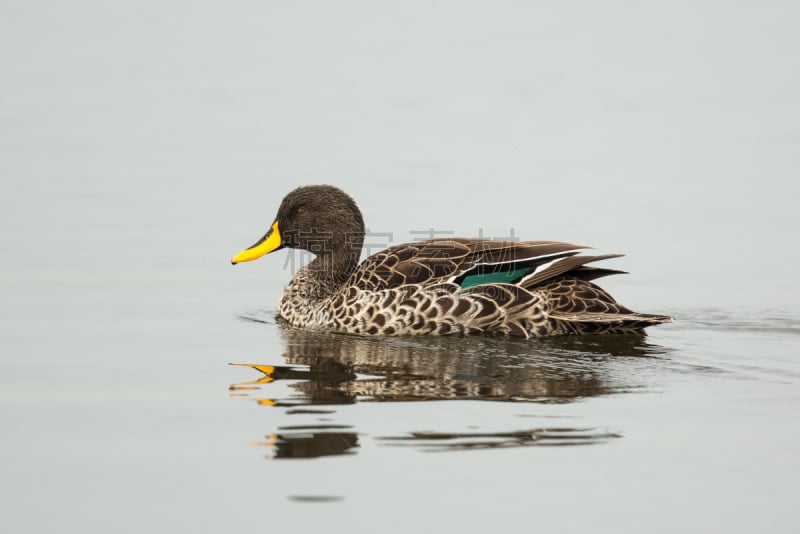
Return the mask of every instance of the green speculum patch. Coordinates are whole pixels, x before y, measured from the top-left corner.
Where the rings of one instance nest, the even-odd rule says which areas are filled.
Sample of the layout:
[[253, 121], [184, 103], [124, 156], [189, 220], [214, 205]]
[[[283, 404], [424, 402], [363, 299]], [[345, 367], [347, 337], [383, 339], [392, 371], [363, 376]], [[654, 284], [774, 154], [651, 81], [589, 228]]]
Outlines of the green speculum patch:
[[460, 287], [463, 288], [484, 284], [501, 283], [513, 284], [517, 282], [533, 270], [530, 266], [525, 268], [517, 269], [512, 271], [483, 273], [470, 275], [466, 276], [460, 283]]

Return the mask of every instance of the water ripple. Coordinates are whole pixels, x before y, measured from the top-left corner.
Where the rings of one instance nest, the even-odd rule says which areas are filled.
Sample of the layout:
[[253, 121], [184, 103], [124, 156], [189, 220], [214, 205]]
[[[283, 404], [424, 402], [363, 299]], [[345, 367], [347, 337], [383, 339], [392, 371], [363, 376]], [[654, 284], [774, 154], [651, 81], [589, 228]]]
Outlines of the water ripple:
[[725, 310], [713, 309], [700, 309], [675, 314], [676, 327], [691, 329], [715, 330], [737, 332], [766, 333], [783, 335], [800, 336], [800, 317], [790, 313], [771, 310], [760, 312], [738, 313]]

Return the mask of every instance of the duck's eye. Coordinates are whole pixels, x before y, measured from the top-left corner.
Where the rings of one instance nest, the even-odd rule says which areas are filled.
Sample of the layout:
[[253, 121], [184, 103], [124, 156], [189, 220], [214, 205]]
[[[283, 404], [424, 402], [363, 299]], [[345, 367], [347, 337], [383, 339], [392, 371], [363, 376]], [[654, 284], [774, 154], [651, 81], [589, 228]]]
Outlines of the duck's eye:
[[304, 208], [302, 207], [297, 207], [295, 210], [295, 215], [300, 215], [304, 213]]

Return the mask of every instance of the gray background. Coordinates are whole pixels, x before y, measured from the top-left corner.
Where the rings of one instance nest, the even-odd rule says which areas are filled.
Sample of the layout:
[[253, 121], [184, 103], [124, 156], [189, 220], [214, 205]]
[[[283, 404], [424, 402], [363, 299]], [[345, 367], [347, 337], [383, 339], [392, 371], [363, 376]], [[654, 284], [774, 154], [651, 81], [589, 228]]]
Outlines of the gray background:
[[[0, 519], [14, 532], [78, 531], [85, 532], [227, 532], [248, 528], [469, 531], [512, 526], [609, 531], [791, 531], [796, 523], [798, 410], [796, 242], [800, 130], [798, 6], [793, 2], [117, 2], [4, 2], [0, 8], [0, 261], [2, 304]], [[270, 315], [290, 274], [284, 252], [232, 269], [229, 258], [265, 232], [284, 193], [308, 183], [333, 183], [356, 197], [372, 232], [391, 232], [394, 243], [411, 240], [422, 230], [571, 241], [629, 255], [608, 265], [633, 272], [605, 284], [621, 301], [639, 311], [676, 314], [677, 325], [653, 330], [652, 341], [670, 350], [669, 364], [639, 370], [649, 393], [559, 406], [512, 407], [490, 403], [357, 404], [338, 412], [368, 436], [489, 424], [517, 428], [520, 413], [570, 417], [623, 430], [627, 438], [607, 445], [531, 454], [531, 450], [431, 455], [379, 448], [365, 436], [359, 454], [345, 459], [266, 463], [244, 445], [284, 423], [282, 414], [228, 398], [227, 385], [253, 376], [227, 362], [279, 362], [282, 347], [273, 325], [260, 326], [235, 319], [256, 309]], [[299, 493], [344, 495], [342, 503], [302, 504], [285, 498]]]

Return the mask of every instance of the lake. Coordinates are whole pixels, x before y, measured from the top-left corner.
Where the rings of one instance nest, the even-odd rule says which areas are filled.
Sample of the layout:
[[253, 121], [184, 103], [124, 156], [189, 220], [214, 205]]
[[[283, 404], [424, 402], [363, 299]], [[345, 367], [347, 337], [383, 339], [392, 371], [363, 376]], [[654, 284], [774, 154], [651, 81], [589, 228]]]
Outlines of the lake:
[[[800, 486], [800, 306], [796, 279], [800, 134], [798, 7], [793, 4], [672, 3], [668, 5], [410, 2], [390, 6], [365, 2], [87, 3], [18, 4], [0, 7], [0, 142], [2, 295], [0, 518], [9, 532], [230, 532], [250, 530], [428, 532], [485, 532], [492, 529], [619, 532], [796, 532]], [[676, 321], [639, 336], [571, 337], [524, 341], [491, 337], [377, 339], [289, 329], [274, 317], [282, 289], [307, 256], [285, 250], [233, 268], [229, 258], [266, 232], [285, 193], [311, 183], [335, 183], [358, 201], [369, 229], [368, 251], [433, 235], [567, 241], [626, 256], [603, 264], [630, 272], [599, 284], [633, 310], [674, 315]]]

